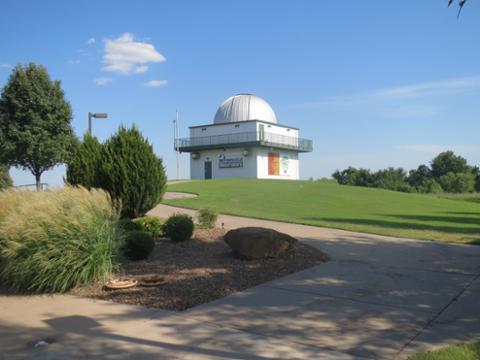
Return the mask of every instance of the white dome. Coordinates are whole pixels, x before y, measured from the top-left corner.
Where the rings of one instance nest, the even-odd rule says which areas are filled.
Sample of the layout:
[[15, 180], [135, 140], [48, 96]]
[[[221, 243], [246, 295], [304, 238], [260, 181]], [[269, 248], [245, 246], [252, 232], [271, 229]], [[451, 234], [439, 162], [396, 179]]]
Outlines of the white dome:
[[273, 110], [267, 102], [261, 98], [250, 94], [237, 94], [224, 101], [217, 110], [214, 120], [214, 124], [252, 120], [260, 120], [275, 123], [277, 122], [275, 114]]

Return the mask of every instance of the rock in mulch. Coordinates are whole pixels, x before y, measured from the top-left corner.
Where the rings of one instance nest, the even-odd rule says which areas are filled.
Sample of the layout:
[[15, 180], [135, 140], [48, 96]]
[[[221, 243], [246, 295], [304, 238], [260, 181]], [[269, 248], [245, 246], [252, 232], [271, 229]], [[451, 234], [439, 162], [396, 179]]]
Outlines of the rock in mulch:
[[259, 227], [245, 227], [236, 229], [230, 231], [224, 236], [224, 240], [238, 257], [252, 260], [254, 259], [271, 258], [275, 258], [286, 251], [290, 250], [297, 240], [289, 235], [271, 229]]

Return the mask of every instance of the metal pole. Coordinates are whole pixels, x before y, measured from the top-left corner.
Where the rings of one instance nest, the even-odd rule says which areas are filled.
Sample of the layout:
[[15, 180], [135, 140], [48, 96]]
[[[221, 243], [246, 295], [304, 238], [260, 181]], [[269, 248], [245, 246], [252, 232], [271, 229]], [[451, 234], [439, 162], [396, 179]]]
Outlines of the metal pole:
[[92, 113], [90, 112], [88, 112], [88, 132], [90, 136], [92, 133]]
[[175, 123], [176, 127], [176, 160], [177, 176], [177, 180], [179, 180], [179, 154], [178, 139], [179, 135], [178, 120], [178, 110], [176, 110], [176, 119]]

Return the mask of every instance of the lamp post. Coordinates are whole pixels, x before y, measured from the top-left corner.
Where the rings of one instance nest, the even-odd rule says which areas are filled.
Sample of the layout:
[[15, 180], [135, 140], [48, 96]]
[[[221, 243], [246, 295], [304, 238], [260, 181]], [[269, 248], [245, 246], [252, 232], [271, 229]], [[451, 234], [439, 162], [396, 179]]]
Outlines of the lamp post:
[[103, 119], [108, 118], [108, 114], [106, 113], [93, 113], [89, 112], [88, 115], [88, 131], [89, 135], [92, 135], [92, 118], [99, 118]]

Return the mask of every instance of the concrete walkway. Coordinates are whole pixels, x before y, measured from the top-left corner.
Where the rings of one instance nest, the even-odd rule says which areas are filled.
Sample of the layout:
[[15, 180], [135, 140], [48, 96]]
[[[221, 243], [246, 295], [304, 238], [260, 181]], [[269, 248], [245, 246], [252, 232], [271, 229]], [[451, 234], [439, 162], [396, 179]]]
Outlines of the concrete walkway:
[[[330, 262], [179, 313], [175, 313], [68, 296], [44, 296], [26, 297], [6, 295], [0, 297], [0, 359], [32, 358], [47, 359], [101, 358], [110, 359], [404, 359], [417, 351], [435, 348], [451, 342], [480, 339], [480, 247], [443, 244], [355, 233], [337, 230], [220, 215], [218, 224], [228, 228], [244, 226], [266, 226], [288, 233], [328, 253], [333, 258]], [[176, 212], [185, 212], [194, 215], [193, 211], [158, 205], [150, 214], [165, 217]], [[45, 340], [51, 345], [34, 347], [39, 340]]]

